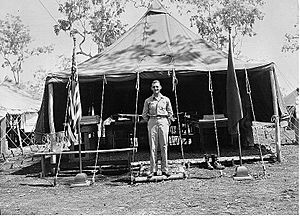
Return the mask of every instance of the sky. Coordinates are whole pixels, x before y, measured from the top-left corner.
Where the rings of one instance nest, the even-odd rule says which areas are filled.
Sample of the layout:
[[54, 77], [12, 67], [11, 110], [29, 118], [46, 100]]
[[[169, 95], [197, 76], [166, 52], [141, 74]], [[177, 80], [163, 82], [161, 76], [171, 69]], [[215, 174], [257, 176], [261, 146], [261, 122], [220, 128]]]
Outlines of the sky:
[[[258, 35], [244, 40], [242, 50], [242, 54], [252, 59], [263, 60], [270, 62], [275, 62], [280, 86], [284, 94], [287, 94], [295, 89], [299, 84], [299, 52], [293, 53], [285, 53], [281, 52], [281, 48], [284, 42], [284, 34], [295, 32], [294, 26], [299, 18], [299, 7], [298, 0], [266, 0], [263, 10], [265, 16], [263, 21], [257, 22], [254, 26], [254, 30]], [[40, 68], [45, 69], [49, 72], [57, 69], [58, 60], [57, 56], [62, 55], [71, 57], [73, 44], [72, 40], [67, 33], [61, 32], [58, 36], [54, 34], [53, 27], [58, 19], [63, 17], [58, 11], [58, 3], [61, 0], [0, 0], [0, 19], [3, 19], [7, 13], [20, 16], [24, 24], [29, 26], [31, 35], [34, 40], [30, 46], [35, 46], [54, 45], [54, 52], [50, 55], [45, 55], [28, 59], [24, 64], [24, 71], [21, 78], [23, 81], [32, 80], [34, 72]], [[135, 24], [147, 9], [139, 9], [129, 6], [122, 16], [122, 20], [130, 27]], [[191, 26], [190, 25], [188, 16], [181, 16], [172, 8], [168, 11], [187, 27]], [[6, 74], [11, 76], [11, 72], [6, 69], [0, 68], [0, 83]], [[81, 56], [78, 61], [85, 60]], [[93, 49], [92, 42], [89, 48]], [[2, 60], [0, 57], [0, 64]]]

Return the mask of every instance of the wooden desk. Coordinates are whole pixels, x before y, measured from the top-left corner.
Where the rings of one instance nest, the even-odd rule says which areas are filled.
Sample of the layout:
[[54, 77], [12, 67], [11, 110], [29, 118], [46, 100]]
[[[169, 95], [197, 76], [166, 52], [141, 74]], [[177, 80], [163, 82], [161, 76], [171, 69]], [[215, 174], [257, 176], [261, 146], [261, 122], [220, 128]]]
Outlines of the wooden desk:
[[[100, 117], [97, 115], [93, 116], [82, 116], [82, 118], [80, 122], [80, 129], [82, 141], [81, 144], [81, 149], [82, 151], [89, 150], [93, 150], [97, 149], [98, 131], [98, 125], [100, 122]], [[71, 160], [75, 160], [75, 161], [79, 159], [79, 155], [77, 154], [71, 154], [70, 157]], [[91, 159], [91, 155], [82, 153], [82, 159], [85, 160]], [[73, 145], [73, 143], [70, 149], [72, 150], [70, 151], [76, 151], [80, 150], [78, 145]]]
[[[202, 119], [196, 120], [192, 119], [188, 119], [187, 121], [188, 123], [193, 125], [194, 127], [198, 129], [199, 135], [199, 139], [200, 147], [202, 150], [206, 150], [211, 148], [214, 147], [211, 143], [213, 139], [216, 143], [215, 136], [214, 127], [214, 120], [212, 119]], [[218, 135], [218, 139], [219, 143], [222, 142], [226, 142], [227, 144], [227, 125], [228, 119], [226, 118], [222, 118], [220, 119], [216, 119], [216, 123]], [[214, 137], [209, 140], [209, 139], [205, 137], [205, 133], [204, 133], [206, 129], [213, 129], [213, 135]], [[221, 135], [220, 131], [221, 132], [218, 128], [222, 128], [222, 137], [219, 135]], [[225, 141], [224, 139], [224, 135], [226, 139]], [[211, 133], [208, 135], [212, 136]], [[225, 130], [225, 135], [224, 133]]]
[[[113, 122], [109, 125], [105, 125], [105, 134], [107, 141], [106, 148], [109, 149], [120, 148], [124, 148], [131, 147], [132, 143], [133, 134], [134, 126], [134, 122], [130, 121], [121, 121], [117, 122]], [[139, 148], [140, 149], [148, 148], [148, 142], [147, 123], [145, 122], [138, 122], [137, 125], [136, 137], [138, 138]]]

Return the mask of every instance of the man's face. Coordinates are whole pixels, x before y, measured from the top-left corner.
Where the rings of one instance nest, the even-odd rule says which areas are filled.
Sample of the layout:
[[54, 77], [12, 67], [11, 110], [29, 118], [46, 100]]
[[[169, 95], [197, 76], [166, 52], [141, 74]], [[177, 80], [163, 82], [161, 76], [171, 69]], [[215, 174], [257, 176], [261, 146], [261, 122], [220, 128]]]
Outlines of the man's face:
[[161, 87], [162, 86], [158, 83], [154, 83], [154, 85], [153, 83], [151, 88], [153, 92], [154, 93], [160, 93]]

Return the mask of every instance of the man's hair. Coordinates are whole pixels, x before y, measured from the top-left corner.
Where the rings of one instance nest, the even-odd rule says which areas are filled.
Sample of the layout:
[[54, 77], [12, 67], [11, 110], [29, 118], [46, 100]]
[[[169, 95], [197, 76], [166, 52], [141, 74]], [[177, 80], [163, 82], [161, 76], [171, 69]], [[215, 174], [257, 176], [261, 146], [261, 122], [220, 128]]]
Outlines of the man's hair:
[[159, 80], [154, 80], [151, 85], [152, 87], [152, 85], [157, 83], [157, 84], [161, 85]]

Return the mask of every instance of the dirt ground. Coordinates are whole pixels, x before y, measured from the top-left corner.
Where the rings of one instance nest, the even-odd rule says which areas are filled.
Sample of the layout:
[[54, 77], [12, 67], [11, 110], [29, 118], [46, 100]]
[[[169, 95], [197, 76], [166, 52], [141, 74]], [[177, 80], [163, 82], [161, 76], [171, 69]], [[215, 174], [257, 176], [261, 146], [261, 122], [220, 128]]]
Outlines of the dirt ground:
[[[1, 164], [0, 179], [0, 213], [5, 215], [30, 214], [49, 214], [72, 215], [87, 214], [91, 215], [104, 214], [141, 215], [145, 214], [162, 215], [176, 215], [180, 214], [189, 215], [240, 214], [255, 215], [275, 214], [280, 215], [299, 215], [299, 188], [298, 145], [282, 145], [282, 163], [265, 162], [267, 175], [263, 177], [262, 164], [258, 162], [244, 164], [254, 178], [253, 180], [235, 181], [232, 177], [235, 170], [234, 166], [226, 167], [221, 178], [219, 171], [206, 169], [193, 166], [189, 168], [189, 178], [180, 180], [172, 180], [153, 183], [140, 183], [131, 185], [121, 180], [119, 175], [111, 176], [98, 175], [94, 185], [87, 187], [70, 188], [69, 184], [74, 177], [58, 177], [58, 186], [52, 187], [53, 177], [48, 177], [44, 179], [38, 177], [40, 166], [35, 167], [31, 164], [39, 164], [39, 159], [29, 157], [18, 165]], [[25, 171], [30, 167], [30, 172]]]

